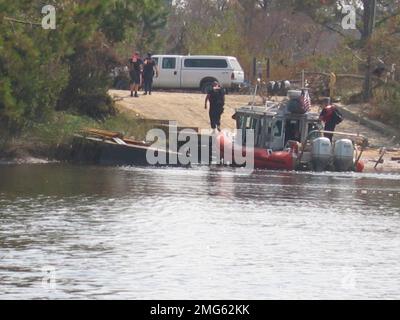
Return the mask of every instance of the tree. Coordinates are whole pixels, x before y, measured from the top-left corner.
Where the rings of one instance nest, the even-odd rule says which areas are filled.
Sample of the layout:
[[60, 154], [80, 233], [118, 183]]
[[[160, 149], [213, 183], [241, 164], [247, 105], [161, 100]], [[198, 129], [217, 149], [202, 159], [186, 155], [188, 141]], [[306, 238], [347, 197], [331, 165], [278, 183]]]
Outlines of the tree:
[[[303, 12], [310, 16], [315, 21], [322, 25], [326, 28], [340, 34], [349, 43], [349, 47], [357, 56], [359, 52], [364, 56], [363, 63], [365, 71], [365, 80], [363, 92], [364, 101], [369, 101], [372, 93], [372, 86], [371, 75], [373, 68], [373, 62], [377, 57], [373, 57], [373, 50], [371, 40], [376, 29], [387, 27], [388, 23], [400, 15], [400, 2], [397, 0], [393, 1], [377, 0], [362, 0], [361, 2], [356, 0], [347, 1], [339, 0], [327, 0], [323, 3], [318, 0], [294, 0], [293, 2], [295, 9]], [[342, 9], [346, 3], [352, 4], [357, 10], [357, 15], [358, 21], [356, 25], [356, 33], [352, 32], [347, 32], [341, 27]]]
[[119, 62], [115, 54], [115, 47], [133, 33], [139, 35], [133, 41], [139, 41], [143, 48], [153, 46], [157, 41], [157, 31], [164, 25], [166, 17], [165, 0], [93, 0], [89, 1], [73, 0], [50, 0], [46, 3], [56, 6], [57, 21], [56, 30], [43, 30], [41, 24], [43, 0], [21, 0], [12, 2], [5, 0], [0, 1], [0, 127], [16, 134], [21, 128], [38, 121], [44, 121], [56, 110], [85, 114], [101, 119], [114, 111], [112, 102], [107, 93], [110, 83], [110, 72]]
[[138, 50], [145, 50], [150, 48], [153, 44], [159, 42], [157, 38], [159, 30], [166, 26], [168, 11], [170, 4], [164, 0], [114, 0], [109, 3], [108, 9], [104, 13], [101, 18], [100, 26], [101, 30], [105, 35], [108, 41], [112, 43], [122, 42], [127, 39], [136, 42]]
[[60, 62], [66, 49], [63, 32], [54, 32], [42, 29], [40, 23], [41, 14], [39, 1], [24, 1], [12, 2], [0, 0], [0, 120], [0, 124], [11, 132], [17, 132], [19, 128], [33, 121], [37, 121], [46, 117], [54, 107], [60, 93], [68, 78], [66, 66]]

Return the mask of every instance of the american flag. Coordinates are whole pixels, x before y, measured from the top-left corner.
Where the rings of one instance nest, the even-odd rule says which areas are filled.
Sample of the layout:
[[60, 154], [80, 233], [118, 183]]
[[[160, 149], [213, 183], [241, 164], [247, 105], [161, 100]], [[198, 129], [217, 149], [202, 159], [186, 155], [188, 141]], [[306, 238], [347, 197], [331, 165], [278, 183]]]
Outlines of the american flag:
[[304, 111], [304, 112], [308, 112], [310, 110], [311, 106], [311, 99], [308, 90], [303, 90], [301, 99], [302, 107]]

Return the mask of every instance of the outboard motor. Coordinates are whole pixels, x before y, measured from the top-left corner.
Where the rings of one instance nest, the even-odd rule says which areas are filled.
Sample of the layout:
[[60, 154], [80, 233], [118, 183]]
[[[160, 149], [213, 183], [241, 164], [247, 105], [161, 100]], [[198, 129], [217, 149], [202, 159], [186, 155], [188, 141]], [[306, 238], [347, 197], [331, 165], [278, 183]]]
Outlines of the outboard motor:
[[313, 139], [312, 146], [312, 163], [315, 171], [322, 171], [326, 170], [331, 161], [332, 157], [332, 146], [331, 142], [328, 138], [324, 137], [321, 137], [314, 140]]
[[337, 140], [334, 146], [334, 164], [337, 171], [349, 171], [352, 169], [354, 162], [354, 147], [352, 141], [348, 139]]

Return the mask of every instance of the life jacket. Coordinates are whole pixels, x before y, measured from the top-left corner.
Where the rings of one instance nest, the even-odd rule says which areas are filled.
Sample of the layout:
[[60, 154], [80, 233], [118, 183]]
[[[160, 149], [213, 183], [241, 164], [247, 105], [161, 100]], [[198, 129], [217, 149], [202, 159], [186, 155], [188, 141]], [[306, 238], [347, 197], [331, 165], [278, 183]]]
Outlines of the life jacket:
[[332, 122], [337, 125], [338, 124], [340, 124], [343, 120], [343, 116], [336, 106], [332, 105], [329, 105], [323, 109], [320, 115], [320, 119], [325, 123]]

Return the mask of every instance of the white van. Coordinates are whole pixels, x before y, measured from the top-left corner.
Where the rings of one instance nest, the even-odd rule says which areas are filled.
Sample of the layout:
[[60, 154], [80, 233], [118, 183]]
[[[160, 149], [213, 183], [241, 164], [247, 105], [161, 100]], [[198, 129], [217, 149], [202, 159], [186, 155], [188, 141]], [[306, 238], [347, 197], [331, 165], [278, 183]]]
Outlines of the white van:
[[235, 57], [225, 56], [210, 56], [206, 55], [202, 56], [158, 55], [154, 55], [153, 58], [156, 62], [158, 66], [159, 76], [154, 79], [154, 88], [172, 88], [176, 89], [183, 88], [192, 88], [190, 89], [200, 88], [203, 92], [207, 92], [212, 87], [212, 82], [217, 81], [225, 88], [236, 88], [244, 82], [244, 72], [238, 61]]

